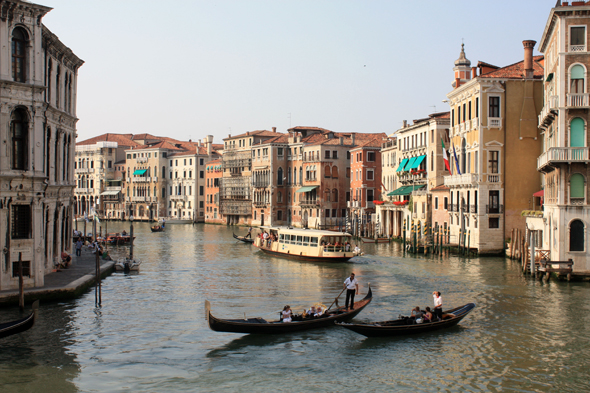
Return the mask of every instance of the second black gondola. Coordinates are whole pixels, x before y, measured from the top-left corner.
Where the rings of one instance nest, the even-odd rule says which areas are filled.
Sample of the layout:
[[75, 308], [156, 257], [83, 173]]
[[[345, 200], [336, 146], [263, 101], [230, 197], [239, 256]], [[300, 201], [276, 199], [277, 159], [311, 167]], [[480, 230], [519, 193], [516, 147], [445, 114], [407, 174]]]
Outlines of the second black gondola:
[[31, 313], [27, 317], [10, 322], [0, 323], [0, 339], [5, 337], [23, 332], [31, 328], [34, 324], [38, 307], [39, 302], [38, 300], [33, 303], [33, 309]]
[[247, 238], [244, 236], [238, 236], [234, 233], [233, 232], [233, 237], [237, 240], [247, 243], [254, 243], [254, 239], [248, 238]]
[[212, 330], [220, 332], [228, 332], [252, 334], [280, 334], [325, 327], [334, 326], [334, 322], [343, 322], [351, 320], [363, 310], [372, 301], [372, 292], [370, 286], [367, 295], [361, 300], [354, 303], [354, 309], [350, 310], [339, 308], [333, 311], [329, 311], [326, 315], [320, 317], [300, 320], [301, 321], [283, 322], [278, 320], [272, 321], [267, 321], [262, 318], [226, 319], [222, 319], [215, 317], [211, 314], [209, 301], [205, 301], [206, 316], [209, 326]]

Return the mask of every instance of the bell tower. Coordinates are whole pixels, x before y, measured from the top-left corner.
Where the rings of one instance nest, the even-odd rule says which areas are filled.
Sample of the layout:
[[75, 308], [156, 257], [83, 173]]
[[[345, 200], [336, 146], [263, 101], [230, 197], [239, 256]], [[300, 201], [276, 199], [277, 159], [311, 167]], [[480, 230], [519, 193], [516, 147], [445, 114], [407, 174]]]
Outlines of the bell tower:
[[462, 42], [461, 49], [459, 59], [455, 60], [454, 74], [454, 81], [452, 85], [454, 89], [458, 88], [462, 84], [466, 83], [467, 81], [471, 80], [471, 62], [466, 58], [464, 49], [464, 45]]

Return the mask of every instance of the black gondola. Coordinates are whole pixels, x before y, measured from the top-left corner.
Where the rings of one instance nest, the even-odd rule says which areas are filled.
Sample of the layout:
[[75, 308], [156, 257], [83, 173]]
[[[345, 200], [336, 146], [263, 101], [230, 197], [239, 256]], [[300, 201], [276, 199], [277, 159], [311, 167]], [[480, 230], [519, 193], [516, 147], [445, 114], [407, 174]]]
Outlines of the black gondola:
[[11, 335], [20, 333], [29, 329], [34, 325], [35, 320], [39, 302], [38, 300], [33, 303], [33, 309], [30, 315], [26, 317], [12, 322], [0, 323], [0, 339]]
[[362, 324], [336, 323], [340, 326], [371, 338], [372, 337], [397, 336], [411, 334], [423, 333], [451, 327], [456, 325], [476, 306], [473, 302], [444, 312], [442, 321], [419, 323], [415, 323], [412, 318], [400, 316], [400, 318], [395, 320]]
[[238, 236], [234, 233], [233, 232], [233, 237], [238, 240], [246, 243], [250, 243], [250, 244], [254, 242], [254, 239], [243, 237], [245, 236]]
[[210, 311], [210, 302], [205, 300], [206, 317], [210, 328], [215, 331], [254, 334], [280, 334], [325, 327], [333, 326], [335, 322], [349, 321], [362, 311], [372, 301], [372, 292], [370, 286], [367, 295], [360, 301], [354, 303], [354, 310], [347, 311], [342, 307], [333, 311], [329, 311], [326, 315], [316, 318], [297, 320], [290, 322], [283, 322], [278, 320], [272, 321], [267, 321], [262, 318], [232, 319], [220, 319], [213, 316]]
[[154, 232], [163, 232], [165, 229], [166, 228], [162, 225], [155, 225], [151, 227], [151, 231]]

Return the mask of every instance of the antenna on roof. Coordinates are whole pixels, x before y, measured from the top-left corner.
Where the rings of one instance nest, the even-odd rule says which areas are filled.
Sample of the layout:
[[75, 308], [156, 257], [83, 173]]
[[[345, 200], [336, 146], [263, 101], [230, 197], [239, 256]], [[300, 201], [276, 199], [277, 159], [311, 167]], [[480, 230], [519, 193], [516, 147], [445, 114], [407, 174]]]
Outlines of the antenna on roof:
[[289, 124], [289, 128], [291, 128], [291, 113], [288, 113]]
[[434, 113], [436, 113], [436, 105], [431, 106], [429, 106], [434, 108]]

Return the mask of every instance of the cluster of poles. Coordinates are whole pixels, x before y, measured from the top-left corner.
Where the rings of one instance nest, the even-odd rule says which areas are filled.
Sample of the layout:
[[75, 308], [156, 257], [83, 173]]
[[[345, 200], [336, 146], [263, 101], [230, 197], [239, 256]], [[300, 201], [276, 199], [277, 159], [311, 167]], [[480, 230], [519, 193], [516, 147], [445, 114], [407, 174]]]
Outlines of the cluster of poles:
[[[420, 220], [415, 220], [404, 219], [402, 231], [403, 245], [404, 250], [412, 253], [437, 254], [442, 254], [444, 250], [451, 248], [450, 239], [450, 229], [438, 226], [434, 227], [423, 224]], [[461, 255], [470, 256], [470, 231], [465, 230], [461, 230], [459, 234], [458, 253]]]

